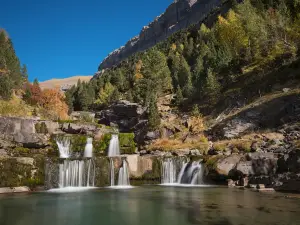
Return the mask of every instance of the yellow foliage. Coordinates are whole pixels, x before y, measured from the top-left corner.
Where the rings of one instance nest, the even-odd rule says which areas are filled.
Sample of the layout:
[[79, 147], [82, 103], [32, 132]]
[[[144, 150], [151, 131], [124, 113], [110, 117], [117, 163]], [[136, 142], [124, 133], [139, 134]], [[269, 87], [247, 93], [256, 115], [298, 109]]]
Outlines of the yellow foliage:
[[171, 50], [174, 51], [175, 51], [177, 47], [175, 43], [174, 42], [171, 46]]
[[206, 142], [201, 142], [197, 141], [193, 142], [182, 142], [181, 140], [175, 139], [159, 139], [154, 142], [150, 144], [147, 148], [148, 150], [153, 151], [158, 150], [165, 151], [169, 151], [183, 149], [198, 149], [204, 153], [208, 150], [208, 143]]
[[47, 89], [43, 90], [41, 98], [41, 105], [43, 108], [44, 109], [48, 111], [48, 114], [50, 118], [57, 119], [68, 119], [68, 107], [64, 100], [64, 96], [59, 90], [55, 89]]
[[230, 10], [228, 14], [226, 19], [221, 16], [219, 16], [217, 26], [216, 26], [218, 38], [222, 44], [223, 46], [227, 46], [231, 48], [232, 49], [234, 54], [238, 55], [239, 54], [241, 49], [247, 47], [249, 39], [243, 26], [240, 19], [239, 19], [237, 14], [232, 10]]
[[142, 77], [144, 76], [140, 73], [136, 73], [134, 77], [136, 81], [137, 80], [144, 78]]
[[31, 116], [33, 108], [25, 104], [25, 102], [19, 98], [15, 96], [13, 96], [11, 100], [8, 101], [0, 100], [0, 115], [5, 116], [20, 116], [22, 117]]

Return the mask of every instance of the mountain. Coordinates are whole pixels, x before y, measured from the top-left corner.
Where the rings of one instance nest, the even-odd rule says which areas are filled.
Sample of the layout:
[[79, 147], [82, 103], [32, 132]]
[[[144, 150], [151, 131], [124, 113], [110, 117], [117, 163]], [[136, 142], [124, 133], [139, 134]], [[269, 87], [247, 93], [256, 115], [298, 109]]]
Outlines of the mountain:
[[75, 76], [71, 77], [62, 79], [53, 79], [45, 81], [40, 83], [40, 87], [43, 89], [52, 89], [58, 87], [62, 90], [64, 91], [70, 88], [71, 86], [76, 85], [79, 79], [82, 81], [87, 82], [93, 77], [91, 76]]
[[130, 40], [123, 46], [109, 54], [102, 62], [99, 67], [99, 70], [110, 68], [115, 65], [116, 65], [133, 54], [137, 52], [143, 51], [149, 48], [166, 39], [177, 31], [188, 28], [190, 25], [199, 23], [199, 22], [204, 20], [214, 9], [216, 9], [222, 5], [224, 1], [218, 0], [178, 0], [171, 4], [162, 15], [158, 16], [155, 20], [148, 25], [143, 27], [139, 35], [135, 36]]

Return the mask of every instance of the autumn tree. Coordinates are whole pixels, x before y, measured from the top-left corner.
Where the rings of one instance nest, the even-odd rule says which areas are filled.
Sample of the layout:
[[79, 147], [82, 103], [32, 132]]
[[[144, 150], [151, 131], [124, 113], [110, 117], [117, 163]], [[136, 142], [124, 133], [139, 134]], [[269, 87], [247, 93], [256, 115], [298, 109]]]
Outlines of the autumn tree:
[[50, 117], [56, 119], [67, 119], [68, 117], [68, 105], [65, 103], [64, 96], [58, 89], [45, 89], [44, 91], [43, 89], [41, 100], [41, 105], [47, 112]]

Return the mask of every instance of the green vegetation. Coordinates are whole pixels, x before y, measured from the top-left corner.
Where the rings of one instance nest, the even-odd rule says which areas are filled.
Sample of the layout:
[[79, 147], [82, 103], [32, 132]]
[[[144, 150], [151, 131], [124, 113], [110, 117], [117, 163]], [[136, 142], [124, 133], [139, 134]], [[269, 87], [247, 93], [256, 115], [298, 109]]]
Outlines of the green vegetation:
[[37, 133], [47, 134], [48, 132], [47, 126], [46, 126], [45, 122], [39, 122], [41, 123], [37, 123], [36, 122], [35, 127]]
[[120, 149], [122, 154], [134, 154], [136, 149], [136, 143], [134, 141], [134, 133], [120, 133], [119, 136]]
[[102, 139], [96, 140], [94, 140], [93, 143], [94, 152], [99, 153], [103, 153], [108, 149], [110, 140], [111, 138], [111, 134], [103, 134], [101, 138]]
[[[150, 130], [155, 129], [160, 125], [154, 102], [158, 97], [171, 92], [177, 95], [175, 103], [178, 107], [196, 103], [205, 109], [207, 114], [224, 100], [225, 96], [220, 93], [225, 93], [237, 97], [239, 93], [231, 91], [246, 85], [237, 82], [241, 80], [250, 80], [266, 76], [269, 72], [286, 65], [298, 59], [300, 51], [300, 9], [298, 0], [251, 1], [247, 0], [240, 4], [236, 4], [236, 1], [232, 1], [232, 9], [224, 16], [220, 15], [212, 26], [208, 27], [203, 23], [198, 30], [195, 25], [185, 31], [177, 32], [165, 41], [146, 51], [134, 54], [125, 61], [110, 69], [106, 69], [99, 77], [88, 83], [82, 83], [68, 91], [66, 95], [69, 108], [79, 110], [103, 108], [120, 98], [137, 102], [149, 107], [150, 120], [149, 124]], [[242, 88], [239, 92], [245, 92], [248, 88]], [[216, 9], [210, 14], [217, 13]]]
[[20, 89], [24, 81], [27, 80], [27, 69], [25, 65], [21, 68], [20, 62], [18, 58], [15, 53], [12, 42], [8, 35], [4, 30], [0, 30], [0, 98], [5, 100], [9, 100], [12, 96], [13, 90], [16, 89]]

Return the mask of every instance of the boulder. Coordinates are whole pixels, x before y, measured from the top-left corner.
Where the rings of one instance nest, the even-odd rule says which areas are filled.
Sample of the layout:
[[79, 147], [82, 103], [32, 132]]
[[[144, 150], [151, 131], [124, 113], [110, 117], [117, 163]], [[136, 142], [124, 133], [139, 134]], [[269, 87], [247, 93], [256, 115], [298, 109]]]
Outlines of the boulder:
[[128, 101], [123, 100], [117, 102], [110, 106], [107, 110], [103, 110], [95, 114], [97, 119], [98, 117], [100, 125], [101, 124], [107, 125], [116, 124], [119, 128], [120, 132], [133, 132], [143, 128], [145, 124], [144, 120], [146, 115], [146, 108], [145, 108], [140, 105], [136, 103], [132, 103]]
[[235, 154], [237, 155], [232, 155], [218, 160], [216, 164], [216, 171], [221, 175], [228, 176], [230, 171], [234, 169], [239, 161], [240, 161], [242, 157], [243, 156]]
[[97, 130], [97, 126], [89, 124], [73, 123], [63, 123], [61, 129], [64, 132], [70, 134], [92, 134], [96, 132]]

